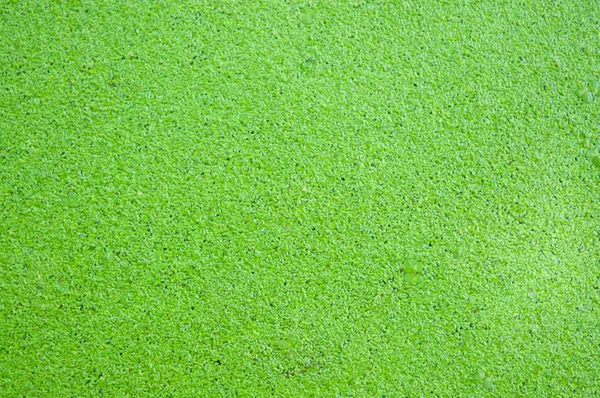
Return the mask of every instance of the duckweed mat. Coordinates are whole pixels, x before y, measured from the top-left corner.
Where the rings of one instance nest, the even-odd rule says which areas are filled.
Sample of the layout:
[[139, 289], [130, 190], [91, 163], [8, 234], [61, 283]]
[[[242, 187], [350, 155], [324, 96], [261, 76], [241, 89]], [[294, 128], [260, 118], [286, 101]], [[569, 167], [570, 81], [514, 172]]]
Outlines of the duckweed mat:
[[399, 397], [594, 397], [600, 396], [600, 89], [600, 14], [595, 1], [360, 1], [190, 1], [2, 0], [0, 8], [0, 396]]

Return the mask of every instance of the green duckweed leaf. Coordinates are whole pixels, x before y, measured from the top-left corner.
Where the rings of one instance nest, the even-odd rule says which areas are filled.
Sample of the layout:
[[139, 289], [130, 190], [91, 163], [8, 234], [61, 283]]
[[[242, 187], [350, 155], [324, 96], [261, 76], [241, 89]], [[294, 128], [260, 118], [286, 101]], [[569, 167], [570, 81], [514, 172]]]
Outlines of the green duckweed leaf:
[[423, 277], [422, 275], [410, 272], [404, 274], [404, 278], [408, 283], [415, 284], [419, 283], [423, 281]]
[[594, 157], [598, 156], [598, 155], [597, 151], [592, 148], [591, 148], [586, 151], [586, 156], [591, 162]]
[[495, 386], [491, 378], [490, 377], [486, 377], [483, 381], [483, 384], [484, 388], [489, 389], [491, 389], [490, 390], [495, 388]]
[[202, 110], [200, 107], [196, 107], [191, 110], [191, 116], [196, 120], [200, 120], [202, 117]]
[[586, 103], [590, 103], [592, 102], [594, 98], [592, 93], [590, 91], [586, 91], [583, 95], [582, 93], [581, 99]]
[[591, 144], [591, 140], [588, 138], [584, 138], [581, 144], [582, 148], [590, 148]]
[[303, 25], [309, 25], [313, 22], [314, 18], [314, 13], [309, 11], [310, 12], [305, 12], [301, 15], [300, 20]]
[[600, 83], [597, 81], [595, 80], [590, 83], [590, 91], [595, 95], [599, 94], [600, 92]]
[[284, 338], [279, 341], [278, 340], [277, 346], [279, 349], [283, 351], [290, 350], [296, 347], [297, 343], [295, 339], [291, 337], [286, 337], [288, 338]]
[[474, 382], [478, 383], [482, 383], [486, 377], [486, 376], [485, 372], [481, 369], [479, 369], [474, 375], [472, 379]]
[[66, 198], [64, 201], [65, 205], [72, 208], [72, 207], [76, 207], [76, 206], [78, 202], [78, 198], [76, 193], [72, 191], [69, 191]]
[[405, 267], [405, 271], [409, 273], [418, 273], [422, 270], [420, 265], [416, 260], [412, 259], [411, 259], [407, 261], [407, 265]]
[[460, 258], [462, 254], [462, 250], [458, 248], [457, 248], [453, 250], [452, 249], [451, 253], [455, 260]]
[[535, 292], [532, 292], [528, 293], [529, 298], [535, 302], [537, 302], [538, 298], [537, 294]]

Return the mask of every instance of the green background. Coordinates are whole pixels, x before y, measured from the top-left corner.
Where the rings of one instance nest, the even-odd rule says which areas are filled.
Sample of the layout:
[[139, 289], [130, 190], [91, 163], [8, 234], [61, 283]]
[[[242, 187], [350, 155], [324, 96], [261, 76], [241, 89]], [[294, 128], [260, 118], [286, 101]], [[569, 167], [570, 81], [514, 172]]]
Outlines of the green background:
[[600, 15], [596, 1], [12, 1], [1, 0], [0, 17], [0, 396], [252, 396], [459, 397], [482, 396], [597, 397], [600, 393], [600, 179], [594, 161], [600, 142], [599, 95], [596, 82], [600, 75]]

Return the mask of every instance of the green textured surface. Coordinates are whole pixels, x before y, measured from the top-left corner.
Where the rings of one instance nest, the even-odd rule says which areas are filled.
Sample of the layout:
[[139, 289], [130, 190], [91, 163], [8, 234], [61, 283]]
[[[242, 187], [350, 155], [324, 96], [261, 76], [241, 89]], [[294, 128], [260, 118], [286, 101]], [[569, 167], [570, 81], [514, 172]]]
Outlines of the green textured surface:
[[600, 99], [600, 15], [595, 1], [361, 1], [292, 3], [280, 1], [1, 1], [0, 9], [0, 396], [248, 396], [463, 397], [478, 396], [595, 397], [600, 396], [600, 157]]

